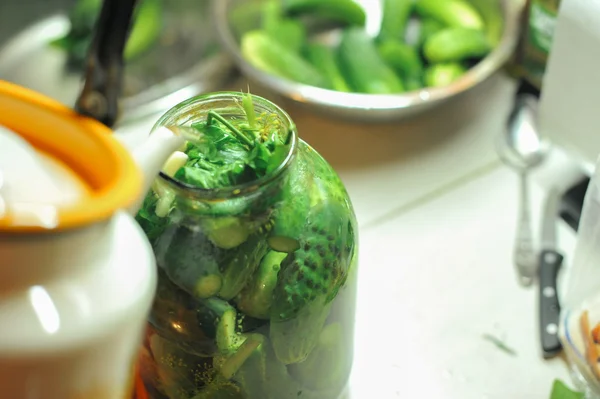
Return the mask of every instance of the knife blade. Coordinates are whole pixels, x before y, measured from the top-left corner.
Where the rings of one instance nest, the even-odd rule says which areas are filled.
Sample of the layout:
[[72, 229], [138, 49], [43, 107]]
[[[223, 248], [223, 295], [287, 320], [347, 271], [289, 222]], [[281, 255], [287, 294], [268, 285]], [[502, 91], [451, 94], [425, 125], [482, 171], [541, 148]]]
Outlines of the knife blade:
[[558, 335], [558, 331], [560, 312], [560, 306], [557, 293], [557, 277], [563, 261], [563, 257], [557, 250], [557, 223], [559, 219], [558, 214], [561, 195], [556, 189], [551, 189], [546, 198], [542, 217], [540, 262], [539, 271], [539, 307], [541, 345], [544, 358], [549, 358], [558, 354], [562, 348]]

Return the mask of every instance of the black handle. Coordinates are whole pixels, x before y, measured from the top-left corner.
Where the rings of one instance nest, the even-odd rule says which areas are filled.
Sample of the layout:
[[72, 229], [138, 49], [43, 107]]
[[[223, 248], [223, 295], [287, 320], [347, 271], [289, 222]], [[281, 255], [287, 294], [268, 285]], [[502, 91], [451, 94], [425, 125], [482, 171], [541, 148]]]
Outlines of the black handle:
[[123, 66], [123, 53], [128, 36], [134, 9], [137, 0], [104, 0], [100, 15], [96, 23], [94, 36], [87, 56], [84, 86], [75, 106], [76, 111], [82, 114], [98, 120], [111, 128], [118, 118], [118, 100], [121, 90]]
[[586, 177], [566, 191], [563, 197], [560, 205], [559, 216], [576, 232], [578, 231], [584, 199], [586, 194], [590, 179]]
[[526, 94], [532, 95], [539, 99], [540, 95], [540, 89], [536, 87], [526, 80], [522, 78], [519, 82], [519, 85], [517, 91], [517, 95]]
[[557, 293], [557, 277], [563, 261], [563, 256], [557, 252], [552, 250], [543, 250], [540, 255], [539, 282], [540, 330], [543, 355], [546, 359], [552, 357], [560, 352], [562, 347], [558, 335], [560, 308]]

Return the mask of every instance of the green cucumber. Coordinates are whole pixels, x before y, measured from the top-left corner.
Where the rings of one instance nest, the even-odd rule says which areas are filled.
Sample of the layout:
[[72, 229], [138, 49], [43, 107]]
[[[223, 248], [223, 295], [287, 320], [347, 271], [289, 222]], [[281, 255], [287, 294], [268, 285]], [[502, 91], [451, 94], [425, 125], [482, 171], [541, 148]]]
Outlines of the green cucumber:
[[429, 62], [434, 63], [453, 62], [473, 58], [481, 58], [488, 54], [491, 50], [491, 46], [485, 33], [479, 30], [463, 28], [446, 28], [433, 35], [425, 42], [423, 52], [425, 57]]
[[135, 13], [131, 31], [128, 37], [124, 51], [124, 59], [131, 60], [139, 56], [150, 48], [158, 39], [162, 30], [162, 16], [163, 12], [161, 0], [143, 0]]
[[423, 65], [416, 49], [413, 47], [403, 43], [398, 40], [385, 40], [378, 45], [378, 51], [383, 60], [403, 77], [405, 83], [408, 90], [417, 90], [422, 88], [422, 83]]
[[254, 29], [261, 27], [261, 24], [264, 23], [265, 9], [268, 5], [263, 1], [246, 1], [238, 3], [240, 4], [234, 7], [233, 6], [228, 16], [228, 22], [230, 27], [236, 38], [241, 38], [243, 34]]
[[268, 251], [268, 247], [265, 238], [264, 234], [254, 234], [248, 240], [238, 247], [223, 254], [220, 260], [220, 268], [222, 279], [222, 285], [217, 296], [226, 300], [230, 300], [237, 296], [248, 282], [258, 267], [261, 260]]
[[[235, 377], [242, 387], [248, 398], [259, 398], [270, 399], [272, 394], [268, 389], [267, 381], [274, 379], [269, 372], [269, 367], [272, 363], [269, 355], [272, 350], [270, 347], [271, 343], [265, 340], [253, 353], [242, 366]], [[281, 366], [284, 368], [283, 376], [286, 376], [285, 370], [285, 366]]]
[[207, 298], [217, 294], [221, 288], [222, 280], [218, 264], [219, 251], [208, 241], [203, 233], [193, 231], [184, 226], [170, 225], [159, 238], [155, 240], [154, 247], [158, 263], [168, 276], [171, 281], [188, 293], [197, 298]]
[[222, 249], [229, 249], [237, 247], [247, 240], [250, 233], [247, 225], [242, 222], [238, 217], [226, 216], [224, 217], [207, 218], [201, 220], [202, 230], [206, 234], [213, 244]]
[[306, 42], [307, 34], [306, 29], [302, 23], [296, 20], [288, 19], [281, 19], [278, 24], [273, 26], [265, 31], [287, 48], [296, 52], [300, 52]]
[[[317, 344], [320, 333], [328, 316], [334, 299], [347, 279], [350, 264], [345, 255], [350, 253], [350, 246], [354, 241], [354, 235], [346, 230], [348, 225], [345, 207], [337, 203], [322, 202], [313, 208], [308, 218], [310, 222], [308, 228], [300, 238], [301, 248], [289, 255], [282, 261], [277, 284], [274, 290], [270, 321], [270, 336], [277, 358], [284, 364], [301, 363]], [[338, 234], [329, 234], [328, 231], [336, 231]]]
[[441, 87], [449, 85], [462, 76], [467, 70], [464, 66], [458, 63], [443, 63], [439, 64], [435, 64], [426, 69], [424, 77], [426, 86], [431, 87]]
[[364, 30], [357, 28], [348, 28], [343, 32], [341, 42], [339, 48], [339, 56], [342, 69], [346, 74], [351, 85], [358, 92], [373, 94], [391, 94], [404, 92], [404, 86], [401, 80], [394, 72], [381, 58], [374, 43]]
[[502, 36], [504, 28], [504, 15], [501, 3], [496, 2], [492, 2], [488, 0], [469, 0], [472, 6], [478, 11], [485, 21], [487, 37], [491, 44], [494, 46], [498, 45]]
[[366, 22], [366, 14], [364, 9], [356, 2], [352, 0], [283, 0], [284, 10], [288, 15], [295, 16], [302, 14], [306, 14], [343, 23], [350, 25], [364, 26]]
[[233, 354], [226, 358], [220, 366], [220, 373], [224, 378], [229, 379], [233, 376], [255, 351], [264, 341], [264, 336], [257, 334], [250, 334]]
[[431, 36], [438, 32], [446, 27], [443, 23], [435, 19], [429, 18], [424, 18], [419, 21], [419, 37], [417, 42], [417, 46], [421, 47]]
[[279, 235], [273, 234], [272, 236], [268, 237], [267, 241], [270, 248], [276, 251], [287, 253], [291, 253], [295, 251], [299, 248], [299, 243], [296, 239], [286, 236]]
[[265, 343], [266, 339], [262, 334], [247, 334], [243, 339], [234, 352], [217, 354], [213, 359], [213, 370], [218, 370], [218, 374], [213, 376], [192, 399], [241, 399], [247, 397], [241, 391], [239, 385], [230, 381], [250, 359], [253, 359]]
[[274, 351], [279, 361], [286, 365], [303, 362], [308, 356], [318, 343], [320, 333], [325, 323], [330, 311], [332, 303], [325, 304], [321, 302], [314, 302], [305, 306], [298, 315], [291, 319], [281, 320], [277, 317], [272, 318], [269, 331]]
[[351, 90], [342, 73], [337, 63], [334, 50], [328, 46], [318, 43], [310, 43], [306, 49], [306, 57], [323, 75], [327, 77], [332, 88], [337, 91], [344, 92], [350, 92]]
[[262, 29], [267, 30], [276, 25], [283, 18], [282, 3], [278, 0], [268, 0], [263, 5], [261, 23]]
[[257, 68], [269, 73], [301, 83], [319, 87], [328, 87], [326, 78], [315, 68], [298, 54], [282, 45], [276, 40], [272, 39], [268, 33], [258, 30], [254, 30], [243, 35], [241, 45], [242, 54], [250, 64]]
[[271, 306], [273, 297], [273, 291], [276, 285], [281, 263], [288, 254], [274, 251], [269, 251], [262, 259], [258, 270], [255, 274], [251, 281], [240, 294], [237, 303], [238, 307], [243, 313], [252, 317], [265, 320], [269, 319]]
[[290, 253], [296, 251], [299, 247], [299, 237], [304, 233], [307, 223], [307, 217], [311, 210], [311, 204], [310, 189], [314, 182], [313, 165], [308, 162], [305, 154], [306, 146], [300, 146], [297, 159], [289, 173], [282, 191], [282, 198], [293, 198], [293, 201], [281, 201], [274, 210], [272, 217], [272, 222], [273, 226], [268, 237], [268, 243], [271, 249], [280, 252]]
[[[233, 312], [235, 316], [235, 310], [227, 301], [214, 297], [212, 297], [199, 301], [196, 311], [196, 315], [197, 323], [208, 338], [214, 339], [217, 335], [217, 327], [224, 314]], [[236, 349], [234, 348], [227, 348], [222, 345], [220, 349]], [[235, 330], [232, 331], [230, 335], [234, 334]], [[225, 341], [221, 338], [221, 344]], [[221, 327], [221, 332], [225, 329]]]
[[278, 41], [284, 46], [298, 53], [306, 41], [307, 34], [306, 29], [302, 23], [296, 20], [284, 17], [283, 14], [281, 4], [279, 0], [269, 0], [264, 6], [262, 22], [263, 30], [269, 34], [274, 39]]
[[402, 40], [404, 37], [408, 21], [413, 10], [415, 0], [383, 0], [383, 16], [378, 40], [386, 40], [390, 39], [395, 40]]
[[195, 293], [198, 298], [207, 298], [216, 294], [221, 291], [222, 284], [223, 284], [221, 276], [217, 274], [209, 274], [198, 279], [195, 289]]
[[477, 29], [483, 30], [485, 26], [483, 19], [476, 9], [467, 2], [463, 0], [417, 0], [415, 4], [415, 11], [423, 17], [428, 17], [436, 19], [445, 24], [452, 27], [459, 27]]
[[[69, 12], [70, 29], [66, 35], [51, 42], [51, 45], [61, 48], [68, 52], [69, 62], [76, 64], [84, 63], [87, 52], [93, 36], [94, 27], [102, 6], [102, 0], [78, 0]], [[131, 29], [124, 50], [124, 60], [129, 61], [135, 59], [150, 48], [159, 38], [162, 28], [162, 15], [163, 11], [162, 0], [140, 0], [138, 5], [134, 11]]]
[[232, 353], [238, 350], [245, 340], [244, 336], [236, 331], [237, 314], [234, 308], [230, 306], [224, 308], [223, 312], [218, 319], [216, 330], [216, 341], [217, 347], [221, 353]]
[[[276, 399], [290, 398], [305, 399], [320, 399], [337, 397], [341, 390], [337, 380], [322, 389], [314, 390], [310, 388], [291, 375], [289, 368], [280, 362], [275, 355], [271, 342], [265, 337], [263, 342], [244, 363], [235, 375], [235, 379], [241, 386], [242, 390], [245, 394], [244, 398]], [[336, 363], [336, 370], [328, 370], [327, 376], [318, 376], [323, 378], [340, 375], [337, 370], [345, 366]], [[328, 359], [328, 364], [333, 362], [338, 363], [338, 353], [335, 352], [336, 359]], [[346, 345], [340, 341], [341, 346]]]

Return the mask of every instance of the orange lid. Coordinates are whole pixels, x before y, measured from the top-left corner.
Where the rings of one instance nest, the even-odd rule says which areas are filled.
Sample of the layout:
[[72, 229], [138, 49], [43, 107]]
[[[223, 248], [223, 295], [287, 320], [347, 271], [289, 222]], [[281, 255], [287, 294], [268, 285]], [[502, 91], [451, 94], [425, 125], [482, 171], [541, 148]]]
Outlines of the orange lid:
[[[124, 208], [133, 203], [141, 193], [142, 183], [142, 175], [125, 148], [112, 136], [109, 128], [94, 120], [80, 115], [73, 110], [45, 96], [20, 86], [0, 80], [0, 124], [15, 132], [27, 141], [38, 150], [54, 158], [71, 169], [89, 189], [90, 194], [75, 205], [57, 209], [57, 227], [51, 231], [68, 229], [85, 226], [109, 218], [116, 210]], [[40, 232], [49, 230], [39, 226], [24, 226], [16, 225], [9, 215], [0, 216], [0, 232]]]

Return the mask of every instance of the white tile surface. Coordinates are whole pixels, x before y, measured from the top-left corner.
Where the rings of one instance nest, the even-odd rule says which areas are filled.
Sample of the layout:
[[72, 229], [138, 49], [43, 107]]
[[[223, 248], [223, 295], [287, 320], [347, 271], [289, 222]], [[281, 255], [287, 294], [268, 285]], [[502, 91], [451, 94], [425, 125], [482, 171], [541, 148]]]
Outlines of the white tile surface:
[[[489, 174], [362, 235], [361, 240], [361, 270], [357, 319], [356, 360], [352, 383], [352, 398], [391, 398], [498, 399], [515, 398], [548, 399], [552, 380], [557, 377], [569, 381], [563, 360], [543, 361], [540, 356], [537, 323], [537, 293], [535, 288], [525, 289], [517, 286], [511, 256], [517, 209], [517, 178], [507, 169], [499, 168]], [[508, 355], [483, 338], [483, 334], [494, 334], [516, 351], [516, 356]], [[533, 202], [539, 202], [544, 193], [540, 187], [533, 185]]]

